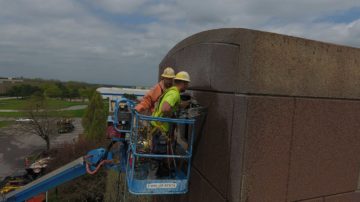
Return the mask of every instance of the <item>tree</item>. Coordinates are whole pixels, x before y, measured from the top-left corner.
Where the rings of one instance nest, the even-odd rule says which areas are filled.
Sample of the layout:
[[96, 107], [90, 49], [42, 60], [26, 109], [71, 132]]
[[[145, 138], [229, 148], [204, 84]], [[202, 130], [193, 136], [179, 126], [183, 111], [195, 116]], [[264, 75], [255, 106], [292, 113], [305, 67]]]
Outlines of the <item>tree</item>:
[[69, 97], [70, 99], [75, 98], [79, 98], [80, 96], [80, 89], [85, 88], [84, 84], [78, 82], [70, 81], [66, 83], [66, 87], [68, 88], [69, 92]]
[[60, 99], [69, 98], [69, 93], [70, 93], [68, 88], [63, 83], [59, 82], [57, 82], [56, 85], [59, 89], [60, 91], [60, 95], [58, 97], [62, 98]]
[[45, 141], [47, 151], [51, 150], [50, 149], [50, 140], [53, 135], [57, 133], [57, 122], [58, 120], [50, 115], [50, 109], [47, 107], [45, 95], [38, 93], [31, 97], [25, 109], [30, 122], [20, 123], [22, 127], [21, 128], [25, 131], [29, 131], [33, 134], [37, 135]]
[[95, 89], [87, 87], [88, 88], [83, 88], [79, 89], [79, 94], [83, 101], [86, 99], [90, 100], [90, 99], [95, 91]]
[[8, 91], [7, 94], [10, 96], [20, 97], [21, 91], [20, 86], [15, 86], [11, 87]]
[[49, 85], [45, 88], [44, 93], [47, 97], [54, 98], [60, 97], [62, 95], [62, 91], [61, 90], [57, 85], [53, 84]]
[[105, 110], [103, 101], [101, 96], [98, 92], [94, 92], [93, 96], [91, 98], [86, 110], [83, 118], [82, 119], [82, 126], [83, 124], [86, 139], [91, 140], [98, 140], [102, 139], [106, 129], [107, 111]]
[[22, 85], [18, 85], [14, 86], [7, 91], [7, 94], [10, 96], [23, 97], [27, 97], [32, 95], [37, 92], [42, 93], [42, 89], [39, 88], [39, 87], [27, 84], [20, 84]]
[[77, 86], [70, 84], [69, 84], [66, 86], [68, 90], [68, 95], [67, 95], [70, 100], [76, 98], [80, 97], [79, 90]]

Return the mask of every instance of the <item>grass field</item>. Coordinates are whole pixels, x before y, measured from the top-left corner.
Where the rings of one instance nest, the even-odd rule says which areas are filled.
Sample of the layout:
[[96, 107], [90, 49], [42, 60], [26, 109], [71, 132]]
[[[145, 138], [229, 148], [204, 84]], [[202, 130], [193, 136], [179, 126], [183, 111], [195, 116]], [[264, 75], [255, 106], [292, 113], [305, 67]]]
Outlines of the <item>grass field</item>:
[[[80, 105], [86, 105], [89, 103], [79, 102], [72, 102], [61, 100], [53, 99], [49, 99], [47, 104], [51, 110], [54, 110], [50, 112], [51, 116], [56, 117], [77, 117], [81, 118], [84, 114], [86, 109], [67, 110], [61, 111], [55, 111], [55, 110]], [[0, 110], [22, 110], [28, 100], [24, 99], [13, 99], [9, 100], [0, 100]], [[0, 112], [0, 117], [10, 117], [15, 118], [26, 117], [28, 116], [26, 112], [20, 111], [18, 112]], [[104, 108], [106, 112], [108, 109], [108, 102], [104, 100]]]
[[[7, 100], [0, 100], [0, 110], [22, 110], [27, 105], [28, 99], [11, 99]], [[50, 110], [54, 110], [61, 109], [73, 106], [84, 105], [88, 104], [87, 103], [81, 102], [73, 102], [56, 99], [48, 99], [47, 101], [47, 105]], [[79, 110], [57, 111], [51, 111], [50, 114], [55, 117], [82, 117], [85, 111], [85, 109], [77, 109]], [[0, 112], [0, 117], [12, 117], [16, 118], [23, 117], [27, 117], [27, 113], [25, 112], [20, 111], [18, 112]]]
[[[27, 99], [11, 99], [7, 100], [0, 100], [0, 109], [9, 110], [21, 110], [27, 104], [29, 100]], [[51, 109], [58, 109], [65, 108], [78, 105], [83, 105], [88, 103], [80, 102], [73, 102], [55, 99], [48, 99], [47, 102], [47, 106]]]
[[[52, 111], [50, 114], [55, 117], [80, 117], [80, 119], [83, 115], [85, 111], [85, 109], [79, 109], [81, 110], [77, 110], [59, 111]], [[0, 117], [15, 117], [13, 118], [27, 117], [27, 113], [25, 112], [0, 112]]]

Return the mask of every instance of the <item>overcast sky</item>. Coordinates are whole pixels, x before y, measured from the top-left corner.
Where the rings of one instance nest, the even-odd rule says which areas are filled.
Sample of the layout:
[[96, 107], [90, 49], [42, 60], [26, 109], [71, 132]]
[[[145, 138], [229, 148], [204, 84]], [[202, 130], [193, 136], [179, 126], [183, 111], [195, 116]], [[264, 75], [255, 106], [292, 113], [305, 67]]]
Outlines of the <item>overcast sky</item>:
[[0, 76], [16, 76], [49, 78], [64, 80], [78, 80], [93, 83], [104, 83], [118, 85], [134, 85], [151, 86], [156, 80], [157, 68], [159, 63], [166, 53], [178, 42], [188, 36], [204, 30], [226, 27], [241, 27], [268, 31], [352, 46], [360, 48], [360, 0], [0, 0]]

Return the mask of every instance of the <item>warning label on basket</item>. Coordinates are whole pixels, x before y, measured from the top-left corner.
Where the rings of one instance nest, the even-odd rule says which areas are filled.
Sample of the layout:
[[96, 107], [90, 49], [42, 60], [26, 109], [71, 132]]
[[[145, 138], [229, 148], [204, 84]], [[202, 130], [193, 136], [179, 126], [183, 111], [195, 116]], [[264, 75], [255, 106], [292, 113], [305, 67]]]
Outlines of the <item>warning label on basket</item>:
[[177, 184], [175, 183], [151, 183], [146, 185], [147, 189], [161, 189], [163, 188], [170, 189], [168, 188], [172, 189], [177, 187]]

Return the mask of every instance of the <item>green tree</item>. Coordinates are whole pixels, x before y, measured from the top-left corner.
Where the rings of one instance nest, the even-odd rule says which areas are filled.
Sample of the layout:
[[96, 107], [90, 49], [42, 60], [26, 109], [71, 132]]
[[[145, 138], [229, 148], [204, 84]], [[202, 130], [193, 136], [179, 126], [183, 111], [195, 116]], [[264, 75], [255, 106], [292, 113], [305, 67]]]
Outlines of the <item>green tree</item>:
[[86, 110], [83, 118], [82, 119], [82, 126], [83, 124], [86, 139], [91, 140], [98, 140], [102, 139], [105, 133], [106, 127], [107, 111], [105, 110], [103, 101], [101, 96], [98, 92], [94, 92], [93, 96], [91, 98]]
[[45, 88], [44, 93], [47, 97], [53, 98], [57, 98], [61, 96], [62, 95], [62, 91], [61, 90], [57, 85], [53, 84], [52, 84], [50, 85], [49, 85]]
[[70, 100], [75, 98], [79, 98], [80, 96], [79, 92], [79, 88], [78, 85], [77, 85], [72, 82], [68, 82], [70, 83], [67, 83], [66, 87], [68, 90], [68, 95], [67, 95]]
[[79, 90], [76, 88], [70, 88], [69, 91], [69, 98], [70, 100], [76, 98], [77, 98], [81, 95], [79, 95]]
[[20, 97], [21, 93], [21, 90], [19, 86], [14, 86], [10, 88], [7, 92], [8, 95], [11, 96]]
[[79, 94], [83, 101], [86, 99], [89, 99], [89, 101], [95, 91], [95, 89], [91, 88], [87, 87], [89, 88], [83, 88], [79, 89]]
[[66, 83], [66, 87], [68, 88], [69, 92], [70, 99], [72, 98], [76, 98], [80, 97], [79, 91], [82, 87], [83, 88], [87, 87], [82, 84], [78, 82], [70, 81]]
[[61, 82], [56, 82], [55, 85], [59, 88], [60, 92], [60, 95], [57, 97], [60, 97], [62, 99], [69, 98], [69, 92], [70, 94], [69, 90], [66, 85], [65, 85]]
[[20, 84], [22, 85], [18, 85], [14, 86], [7, 91], [7, 93], [9, 96], [24, 97], [28, 97], [38, 92], [42, 93], [42, 89], [39, 88], [39, 87], [27, 84]]

